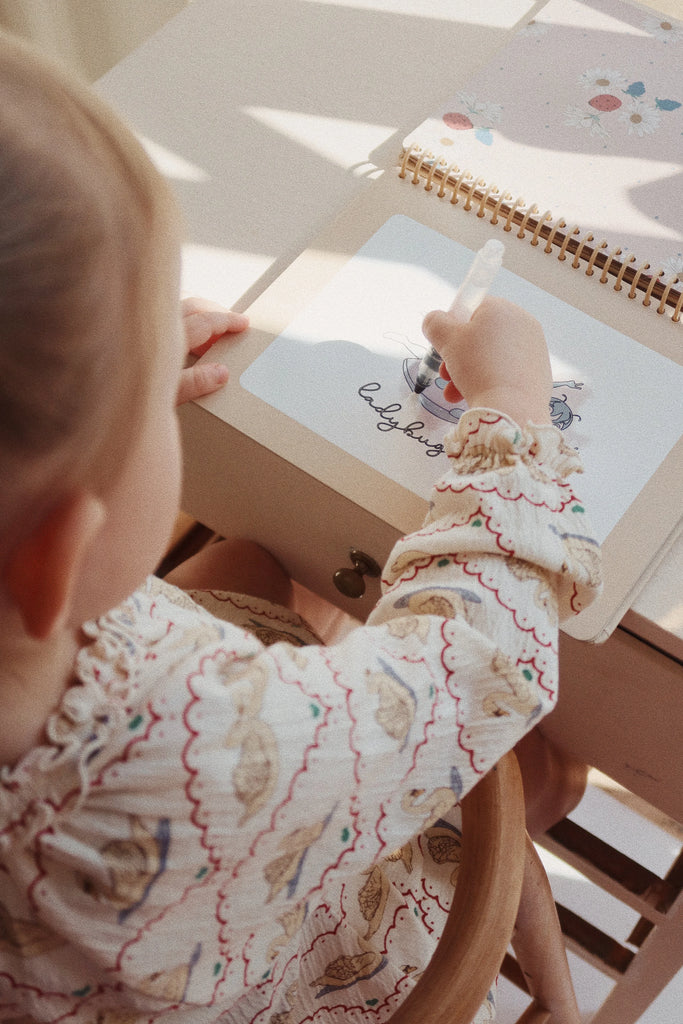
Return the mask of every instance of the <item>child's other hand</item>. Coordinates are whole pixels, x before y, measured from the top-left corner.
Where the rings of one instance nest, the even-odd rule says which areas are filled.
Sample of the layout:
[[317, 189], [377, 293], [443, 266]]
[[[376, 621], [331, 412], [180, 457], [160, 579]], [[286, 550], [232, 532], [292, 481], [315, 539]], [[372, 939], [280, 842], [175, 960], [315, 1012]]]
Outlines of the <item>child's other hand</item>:
[[[192, 297], [181, 301], [181, 310], [188, 356], [197, 358], [202, 355], [220, 338], [229, 333], [238, 333], [246, 329], [249, 319], [243, 314], [236, 313], [212, 301]], [[177, 398], [178, 405], [207, 395], [217, 390], [225, 384], [228, 378], [228, 370], [222, 363], [206, 363], [191, 365], [182, 371]]]
[[470, 407], [489, 407], [505, 413], [521, 425], [531, 422], [539, 424], [550, 423], [549, 405], [552, 389], [552, 379], [547, 348], [542, 328], [535, 318], [514, 304], [502, 299], [487, 297], [468, 322], [464, 323], [455, 315], [440, 311], [428, 313], [423, 322], [423, 332], [443, 360], [441, 374], [449, 382], [444, 391], [445, 400], [455, 402], [464, 398]]

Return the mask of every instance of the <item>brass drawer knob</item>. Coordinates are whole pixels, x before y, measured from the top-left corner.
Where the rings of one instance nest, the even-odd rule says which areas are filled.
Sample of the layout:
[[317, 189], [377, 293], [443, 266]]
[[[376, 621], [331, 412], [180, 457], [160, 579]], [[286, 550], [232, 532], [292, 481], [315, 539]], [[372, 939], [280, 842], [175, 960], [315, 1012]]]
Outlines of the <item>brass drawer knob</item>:
[[341, 594], [347, 597], [357, 599], [364, 595], [366, 588], [365, 575], [375, 578], [379, 577], [381, 573], [380, 567], [374, 559], [360, 550], [354, 548], [348, 553], [354, 568], [342, 567], [333, 574], [334, 585]]

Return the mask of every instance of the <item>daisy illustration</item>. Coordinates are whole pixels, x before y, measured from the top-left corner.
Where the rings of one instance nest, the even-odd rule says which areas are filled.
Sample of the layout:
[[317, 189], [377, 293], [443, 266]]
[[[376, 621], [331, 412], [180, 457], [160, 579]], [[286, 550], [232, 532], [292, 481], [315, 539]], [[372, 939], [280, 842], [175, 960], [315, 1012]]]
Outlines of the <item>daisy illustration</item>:
[[676, 43], [683, 39], [683, 26], [679, 23], [668, 20], [662, 20], [657, 17], [649, 17], [643, 20], [643, 27], [645, 31], [661, 41], [667, 43]]
[[656, 131], [661, 122], [661, 115], [658, 109], [638, 97], [632, 96], [627, 99], [619, 113], [619, 120], [626, 125], [628, 134], [640, 137], [651, 134]]
[[586, 89], [592, 92], [607, 94], [625, 90], [629, 83], [628, 77], [618, 70], [597, 67], [584, 71], [581, 75], [579, 81]]
[[599, 113], [591, 111], [587, 111], [585, 108], [569, 105], [565, 109], [565, 124], [568, 126], [586, 129], [592, 135], [605, 139], [609, 137], [609, 131], [602, 123]]

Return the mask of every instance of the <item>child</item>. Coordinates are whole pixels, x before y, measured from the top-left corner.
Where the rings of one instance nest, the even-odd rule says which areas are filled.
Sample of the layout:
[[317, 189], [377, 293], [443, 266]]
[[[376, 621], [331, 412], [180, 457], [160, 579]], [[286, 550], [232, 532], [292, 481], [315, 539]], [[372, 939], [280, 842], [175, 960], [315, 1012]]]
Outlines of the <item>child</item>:
[[[290, 582], [270, 555], [247, 543], [217, 544], [173, 575], [198, 598], [148, 576], [163, 552], [176, 509], [181, 469], [175, 407], [184, 349], [178, 306], [179, 226], [170, 193], [135, 141], [95, 97], [16, 43], [0, 36], [0, 705], [3, 725], [0, 748], [0, 1021], [297, 1023], [306, 1020], [386, 1021], [428, 961], [449, 903], [458, 843], [456, 801], [555, 704], [557, 692], [557, 617], [581, 609], [597, 586], [597, 551], [568, 477], [579, 462], [549, 422], [550, 371], [543, 334], [535, 320], [505, 302], [488, 300], [467, 326], [438, 311], [426, 317], [425, 330], [471, 408], [448, 440], [449, 467], [436, 487], [424, 526], [397, 544], [384, 571], [383, 596], [368, 621], [336, 646], [315, 645], [303, 622], [287, 608]], [[185, 309], [191, 348], [246, 326], [245, 318], [193, 304]], [[221, 372], [182, 377], [181, 396], [193, 397], [222, 383]], [[225, 620], [236, 613], [248, 628]]]

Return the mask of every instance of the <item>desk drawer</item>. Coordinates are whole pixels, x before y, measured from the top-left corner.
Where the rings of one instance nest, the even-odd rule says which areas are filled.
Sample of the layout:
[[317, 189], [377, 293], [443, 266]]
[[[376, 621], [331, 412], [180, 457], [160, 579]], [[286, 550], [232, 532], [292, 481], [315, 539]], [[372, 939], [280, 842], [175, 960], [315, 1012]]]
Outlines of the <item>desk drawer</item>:
[[344, 597], [333, 584], [333, 575], [340, 568], [353, 568], [349, 553], [351, 549], [360, 549], [383, 567], [400, 532], [197, 405], [187, 404], [181, 413], [185, 459], [183, 510], [218, 533], [228, 536], [246, 536], [264, 545], [279, 559], [293, 578], [344, 611], [362, 619], [369, 613], [380, 594], [379, 580], [365, 575], [366, 595], [357, 599]]

